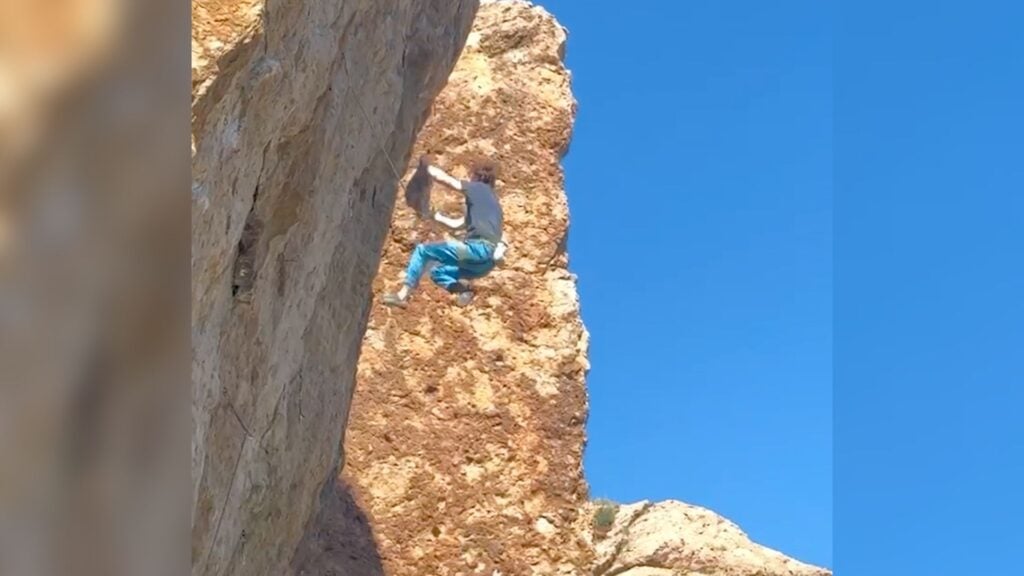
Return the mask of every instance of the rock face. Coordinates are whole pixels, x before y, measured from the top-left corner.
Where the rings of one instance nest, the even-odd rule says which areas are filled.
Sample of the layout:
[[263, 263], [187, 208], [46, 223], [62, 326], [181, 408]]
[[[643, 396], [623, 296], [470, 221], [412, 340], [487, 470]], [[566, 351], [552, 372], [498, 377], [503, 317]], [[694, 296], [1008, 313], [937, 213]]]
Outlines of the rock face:
[[[470, 308], [455, 307], [451, 296], [425, 278], [407, 310], [394, 310], [374, 305], [359, 365], [358, 383], [345, 440], [347, 478], [370, 520], [387, 575], [526, 574], [577, 574], [589, 561], [589, 548], [574, 527], [587, 492], [581, 469], [587, 404], [585, 389], [587, 336], [579, 316], [575, 279], [567, 270], [568, 212], [560, 160], [567, 151], [576, 107], [562, 60], [567, 33], [547, 12], [524, 2], [483, 3], [460, 59], [416, 145], [416, 153], [432, 153], [436, 163], [458, 177], [466, 176], [466, 163], [481, 154], [500, 163], [497, 190], [503, 206], [510, 247], [503, 264], [489, 276], [476, 282], [477, 296]], [[374, 290], [375, 295], [399, 287], [407, 260], [416, 242], [444, 239], [443, 232], [416, 219], [411, 209], [397, 208]], [[436, 206], [449, 214], [462, 214], [462, 199], [436, 184], [432, 195]], [[299, 567], [303, 574], [326, 574], [321, 564], [312, 562]]]
[[706, 509], [674, 501], [665, 501], [657, 503], [643, 502], [620, 507], [604, 538], [596, 538], [595, 545], [597, 555], [593, 575], [598, 576], [680, 576], [831, 576], [829, 571], [802, 563], [752, 542], [736, 525]]
[[[576, 108], [563, 60], [567, 33], [545, 10], [521, 0], [476, 3], [440, 0], [332, 2], [195, 1], [193, 12], [193, 521], [192, 530], [193, 574], [401, 576], [437, 575], [823, 576], [827, 573], [752, 543], [736, 526], [706, 510], [676, 502], [622, 506], [602, 534], [595, 537], [582, 467], [586, 407], [587, 333], [580, 319], [575, 277], [567, 270], [568, 210], [560, 161], [568, 149]], [[495, 160], [510, 249], [499, 268], [475, 284], [477, 299], [465, 309], [425, 278], [407, 310], [379, 307], [379, 295], [396, 288], [415, 243], [444, 239], [446, 234], [395, 203], [397, 180], [420, 153], [460, 177], [479, 156]], [[434, 206], [452, 215], [461, 213], [462, 199], [435, 184]], [[345, 469], [337, 482], [323, 482], [336, 476], [343, 433]]]
[[370, 305], [370, 290], [393, 209], [398, 179], [393, 165], [404, 167], [430, 104], [445, 82], [468, 33], [478, 3], [472, 0], [356, 0], [343, 2], [236, 0], [193, 0], [192, 342], [193, 346], [192, 419], [192, 574], [248, 576], [283, 573], [314, 507], [319, 488], [338, 471], [340, 439], [348, 411], [360, 347]]
[[[474, 282], [477, 298], [469, 308], [455, 307], [451, 296], [425, 279], [406, 310], [379, 306], [381, 293], [397, 289], [415, 243], [446, 239], [445, 231], [418, 220], [408, 206], [397, 207], [373, 290], [378, 301], [371, 312], [357, 375], [358, 383], [345, 436], [346, 466], [338, 485], [324, 492], [320, 512], [310, 527], [293, 566], [296, 575], [570, 575], [815, 576], [827, 574], [752, 543], [736, 526], [708, 511], [674, 502], [623, 507], [606, 538], [594, 538], [582, 464], [586, 417], [587, 332], [581, 322], [574, 276], [567, 269], [568, 210], [560, 161], [568, 149], [576, 107], [563, 61], [567, 32], [542, 8], [520, 0], [482, 3], [463, 52], [416, 145], [415, 154], [431, 154], [438, 165], [463, 178], [468, 163], [481, 156], [500, 162], [498, 186], [511, 246], [503, 263], [488, 277]], [[462, 213], [459, 195], [434, 185], [434, 206], [451, 215]]]

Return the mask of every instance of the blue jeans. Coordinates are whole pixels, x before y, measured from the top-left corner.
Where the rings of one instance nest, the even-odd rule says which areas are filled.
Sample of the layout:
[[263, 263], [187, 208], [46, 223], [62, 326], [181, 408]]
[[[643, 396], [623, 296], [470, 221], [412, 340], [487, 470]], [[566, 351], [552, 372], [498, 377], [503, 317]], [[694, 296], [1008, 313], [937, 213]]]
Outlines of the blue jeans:
[[493, 258], [493, 246], [486, 242], [475, 240], [463, 241], [452, 241], [417, 245], [412, 254], [406, 273], [405, 284], [411, 288], [416, 288], [426, 266], [431, 263], [436, 264], [430, 273], [433, 282], [451, 292], [457, 292], [459, 279], [471, 279], [483, 277], [493, 269], [495, 265]]

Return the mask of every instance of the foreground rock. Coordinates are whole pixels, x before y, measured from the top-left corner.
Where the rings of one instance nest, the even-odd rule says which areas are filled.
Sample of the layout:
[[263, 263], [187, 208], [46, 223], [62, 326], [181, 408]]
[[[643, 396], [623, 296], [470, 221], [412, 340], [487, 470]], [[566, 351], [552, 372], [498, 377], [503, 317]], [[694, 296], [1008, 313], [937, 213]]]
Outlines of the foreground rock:
[[430, 103], [444, 84], [464, 41], [477, 6], [476, 1], [420, 0], [358, 0], [341, 2], [237, 0], [194, 0], [193, 9], [192, 341], [193, 345], [192, 428], [192, 574], [253, 576], [284, 573], [325, 480], [336, 475], [357, 360], [370, 306], [370, 288], [393, 209], [397, 182], [392, 163], [404, 166]]
[[619, 507], [606, 534], [595, 538], [596, 559], [594, 576], [829, 576], [831, 572], [799, 562], [755, 543], [736, 525], [706, 509], [674, 501], [644, 502]]

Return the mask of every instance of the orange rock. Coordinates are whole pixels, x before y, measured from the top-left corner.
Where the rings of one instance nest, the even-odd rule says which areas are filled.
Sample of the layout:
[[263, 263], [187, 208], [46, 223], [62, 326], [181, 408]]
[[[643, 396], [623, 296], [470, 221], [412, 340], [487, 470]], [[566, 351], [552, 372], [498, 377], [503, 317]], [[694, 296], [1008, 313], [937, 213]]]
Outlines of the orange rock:
[[[392, 310], [375, 303], [367, 330], [345, 442], [347, 479], [372, 521], [374, 533], [392, 542], [382, 566], [387, 575], [524, 574], [576, 574], [592, 554], [574, 531], [575, 511], [587, 501], [581, 458], [584, 434], [587, 334], [580, 319], [575, 281], [564, 248], [569, 216], [560, 161], [569, 144], [576, 107], [562, 58], [567, 32], [544, 10], [524, 2], [483, 3], [466, 45], [417, 142], [414, 157], [429, 153], [435, 163], [457, 177], [465, 177], [468, 163], [483, 156], [499, 163], [497, 187], [511, 246], [502, 264], [489, 277], [473, 282], [478, 295], [468, 309], [455, 307], [451, 296], [425, 279], [406, 310]], [[396, 207], [375, 287], [375, 297], [399, 286], [414, 241], [445, 239], [443, 229], [422, 223], [407, 206]], [[462, 214], [460, 194], [436, 184], [431, 200], [447, 214]], [[393, 453], [382, 454], [385, 433], [401, 437]], [[416, 551], [432, 548], [436, 562]], [[405, 456], [418, 459], [414, 470], [407, 468]], [[438, 529], [451, 539], [441, 541], [431, 534]], [[574, 511], [564, 520], [559, 512], [567, 508]]]

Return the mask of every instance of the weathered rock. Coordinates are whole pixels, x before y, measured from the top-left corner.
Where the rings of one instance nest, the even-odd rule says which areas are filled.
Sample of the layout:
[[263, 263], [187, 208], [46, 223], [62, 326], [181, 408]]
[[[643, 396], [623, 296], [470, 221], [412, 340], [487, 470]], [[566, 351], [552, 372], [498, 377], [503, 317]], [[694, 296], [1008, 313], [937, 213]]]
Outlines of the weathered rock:
[[[633, 576], [817, 576], [827, 574], [752, 543], [738, 528], [710, 512], [675, 502], [625, 507], [605, 539], [595, 539], [591, 531], [593, 508], [588, 502], [581, 466], [586, 416], [587, 333], [580, 320], [575, 279], [567, 270], [568, 213], [560, 160], [568, 148], [576, 108], [563, 60], [567, 32], [547, 13], [526, 1], [483, 2], [463, 53], [416, 146], [416, 154], [431, 153], [436, 163], [462, 177], [469, 162], [483, 155], [501, 164], [498, 186], [511, 247], [504, 263], [487, 278], [475, 282], [477, 297], [471, 308], [455, 308], [451, 296], [424, 279], [407, 310], [374, 307], [366, 334], [346, 440], [347, 464], [343, 474], [370, 523], [385, 575], [629, 574]], [[445, 233], [418, 220], [408, 207], [397, 209], [374, 289], [376, 295], [398, 288], [410, 253], [417, 242], [444, 239]], [[331, 550], [339, 518], [324, 508], [300, 549], [299, 574], [326, 574], [343, 559]], [[453, 215], [461, 211], [461, 198], [437, 187], [433, 193], [436, 206]]]
[[[518, 2], [483, 3], [458, 63], [415, 147], [418, 153], [431, 153], [437, 164], [462, 178], [471, 159], [482, 155], [500, 163], [497, 187], [511, 244], [504, 263], [488, 277], [475, 282], [477, 298], [469, 308], [455, 308], [451, 296], [425, 279], [405, 311], [374, 307], [360, 360], [357, 389], [346, 435], [346, 476], [369, 517], [382, 554], [386, 575], [527, 574], [577, 574], [589, 561], [589, 548], [573, 527], [587, 493], [581, 467], [587, 406], [585, 390], [587, 335], [580, 320], [575, 279], [567, 270], [568, 211], [560, 160], [568, 148], [576, 106], [562, 59], [567, 32], [543, 9]], [[443, 239], [442, 231], [416, 220], [412, 210], [402, 205], [396, 212], [374, 290], [376, 294], [398, 287], [415, 242]], [[461, 214], [461, 197], [437, 185], [432, 193], [435, 204], [448, 214]], [[322, 573], [311, 565], [308, 574]]]
[[334, 477], [370, 300], [370, 289], [394, 205], [397, 179], [393, 165], [404, 166], [430, 103], [442, 87], [463, 44], [478, 3], [473, 0], [358, 0], [342, 2], [235, 0], [193, 0], [192, 342], [193, 346], [192, 449], [192, 574], [283, 574], [326, 479]]
[[606, 536], [595, 539], [596, 557], [594, 576], [675, 576], [680, 574], [698, 576], [830, 576], [830, 571], [799, 562], [755, 543], [736, 525], [709, 510], [675, 501], [652, 503], [646, 501], [620, 507]]
[[[567, 270], [568, 209], [560, 160], [568, 149], [576, 107], [563, 59], [567, 32], [544, 10], [522, 0], [482, 3], [464, 50], [414, 148], [457, 176], [465, 176], [468, 163], [482, 156], [500, 163], [498, 185], [511, 247], [499, 269], [475, 283], [477, 298], [469, 308], [456, 308], [451, 297], [425, 278], [408, 309], [369, 308], [375, 297], [397, 287], [414, 244], [446, 237], [403, 205], [393, 212], [395, 179], [381, 145], [408, 179], [410, 144], [423, 108], [440, 84], [465, 30], [467, 8], [426, 1], [416, 6], [366, 2], [351, 7], [276, 8], [261, 18], [242, 2], [209, 7], [231, 25], [199, 23], [200, 36], [242, 38], [233, 42], [194, 41], [197, 175], [193, 190], [198, 232], [193, 243], [196, 440], [196, 519], [193, 527], [194, 573], [280, 574], [326, 470], [334, 468], [338, 438], [344, 430], [346, 465], [341, 482], [327, 485], [289, 569], [294, 574], [438, 575], [822, 576], [829, 574], [752, 543], [736, 526], [708, 511], [676, 502], [622, 506], [604, 537], [594, 537], [582, 466], [586, 417], [587, 333], [580, 319], [575, 277]], [[436, 186], [434, 205], [451, 214], [461, 212], [462, 199]], [[346, 428], [353, 365], [358, 358], [358, 383]], [[259, 27], [279, 21], [284, 28], [275, 41]]]

